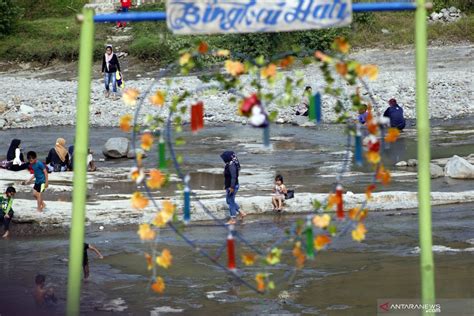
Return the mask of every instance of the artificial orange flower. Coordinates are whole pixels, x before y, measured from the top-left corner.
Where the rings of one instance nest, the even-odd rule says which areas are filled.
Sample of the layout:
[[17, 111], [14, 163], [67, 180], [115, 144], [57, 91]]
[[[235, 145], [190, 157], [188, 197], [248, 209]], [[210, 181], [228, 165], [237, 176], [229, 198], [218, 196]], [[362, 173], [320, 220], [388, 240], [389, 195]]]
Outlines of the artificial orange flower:
[[157, 277], [155, 281], [151, 286], [151, 287], [153, 291], [158, 293], [161, 294], [164, 292], [165, 288], [165, 284], [163, 278], [159, 277]]
[[326, 214], [325, 214], [321, 216], [317, 215], [314, 216], [312, 221], [315, 226], [323, 229], [327, 227], [329, 224], [331, 220], [331, 219], [330, 215]]
[[348, 217], [352, 220], [355, 220], [360, 210], [361, 209], [357, 207], [355, 208], [351, 208], [348, 213]]
[[152, 189], [158, 189], [162, 187], [166, 180], [165, 176], [158, 170], [157, 169], [153, 169], [151, 170], [150, 171], [150, 175], [148, 180], [147, 181], [147, 186]]
[[148, 206], [149, 200], [139, 192], [135, 192], [132, 196], [131, 200], [132, 206], [133, 208], [138, 209], [142, 209]]
[[382, 164], [378, 169], [377, 171], [376, 178], [378, 180], [384, 185], [386, 185], [390, 183], [391, 181], [391, 176], [389, 171], [385, 169], [385, 168]]
[[137, 233], [140, 237], [141, 240], [151, 240], [155, 239], [156, 235], [156, 232], [152, 229], [150, 225], [145, 223], [140, 225], [138, 230]]
[[168, 200], [164, 200], [162, 203], [162, 211], [170, 215], [171, 216], [173, 215], [175, 210], [175, 206], [172, 202]]
[[315, 52], [314, 56], [320, 60], [324, 62], [328, 63], [332, 62], [333, 59], [329, 56], [325, 54], [318, 50], [318, 51]]
[[367, 120], [367, 129], [369, 133], [373, 135], [377, 133], [378, 127], [378, 126], [375, 121], [376, 120], [370, 119], [372, 120]]
[[304, 264], [306, 257], [304, 252], [302, 251], [301, 246], [301, 242], [299, 241], [297, 242], [296, 242], [292, 252], [293, 256], [295, 257], [296, 263], [297, 268], [300, 269], [304, 266]]
[[120, 118], [120, 129], [124, 132], [129, 132], [131, 128], [132, 115], [128, 114], [124, 115]]
[[395, 142], [398, 138], [400, 134], [400, 130], [397, 128], [389, 128], [386, 136], [385, 137], [385, 141], [389, 143], [391, 143]]
[[146, 253], [144, 253], [147, 264], [147, 270], [151, 270], [153, 267], [152, 256], [149, 254], [145, 252]]
[[124, 103], [131, 106], [135, 106], [136, 104], [137, 99], [140, 93], [139, 90], [132, 88], [128, 88], [130, 89], [125, 89], [122, 96]]
[[281, 68], [286, 68], [290, 66], [294, 63], [294, 59], [296, 59], [292, 56], [288, 56], [281, 60], [279, 64]]
[[381, 158], [379, 153], [377, 152], [370, 151], [366, 153], [366, 157], [369, 162], [373, 164], [376, 164], [380, 162]]
[[142, 168], [133, 167], [131, 170], [130, 177], [130, 178], [138, 184], [140, 184], [143, 180], [145, 176], [144, 172]]
[[342, 76], [346, 76], [348, 72], [348, 68], [346, 63], [342, 62], [335, 64], [336, 71]]
[[254, 265], [256, 257], [256, 255], [251, 253], [244, 253], [246, 254], [242, 254], [241, 259], [242, 263], [247, 266], [249, 266]]
[[208, 51], [209, 47], [207, 43], [205, 42], [200, 42], [199, 46], [198, 47], [198, 52], [201, 54], [206, 54]]
[[325, 235], [317, 235], [315, 239], [314, 240], [314, 245], [315, 249], [319, 251], [320, 250], [324, 248], [327, 244], [331, 242], [331, 238], [329, 236]]
[[153, 105], [160, 106], [160, 107], [164, 105], [165, 101], [165, 94], [163, 91], [159, 90], [154, 94], [154, 95], [149, 98], [150, 101]]
[[353, 240], [361, 242], [359, 241], [361, 241], [365, 239], [365, 235], [367, 231], [364, 224], [362, 223], [358, 223], [356, 229], [352, 231], [352, 236]]
[[368, 211], [369, 210], [365, 209], [361, 211], [358, 217], [359, 217], [358, 220], [361, 221], [362, 221], [367, 217]]
[[229, 74], [230, 74], [235, 77], [236, 76], [238, 76], [244, 73], [245, 72], [245, 68], [244, 64], [238, 61], [227, 60], [225, 63], [225, 68]]
[[350, 45], [346, 39], [341, 37], [337, 37], [334, 42], [334, 45], [337, 50], [344, 54], [346, 54], [349, 52], [350, 46]]
[[151, 149], [153, 142], [153, 136], [152, 134], [147, 132], [147, 133], [142, 134], [141, 139], [141, 148], [145, 150], [145, 151], [149, 151]]
[[257, 290], [261, 292], [263, 292], [265, 289], [265, 275], [261, 273], [258, 273], [255, 278], [257, 285]]
[[261, 78], [266, 79], [272, 79], [276, 76], [277, 72], [277, 66], [274, 64], [272, 63], [262, 69], [261, 72]]
[[179, 62], [180, 66], [183, 66], [190, 62], [191, 57], [192, 57], [190, 53], [185, 53], [180, 57]]
[[372, 191], [377, 187], [373, 184], [372, 184], [370, 185], [366, 188], [366, 189], [365, 193], [368, 200], [372, 199], [371, 198]]
[[157, 214], [152, 222], [155, 226], [160, 227], [164, 227], [172, 218], [174, 213], [175, 207], [170, 201], [166, 200], [162, 202], [162, 210]]
[[328, 200], [327, 209], [332, 209], [334, 205], [338, 205], [336, 204], [340, 203], [340, 197], [335, 194], [331, 194], [328, 196]]
[[172, 264], [172, 261], [173, 257], [168, 249], [164, 248], [161, 254], [161, 255], [156, 258], [156, 263], [160, 266], [166, 269]]

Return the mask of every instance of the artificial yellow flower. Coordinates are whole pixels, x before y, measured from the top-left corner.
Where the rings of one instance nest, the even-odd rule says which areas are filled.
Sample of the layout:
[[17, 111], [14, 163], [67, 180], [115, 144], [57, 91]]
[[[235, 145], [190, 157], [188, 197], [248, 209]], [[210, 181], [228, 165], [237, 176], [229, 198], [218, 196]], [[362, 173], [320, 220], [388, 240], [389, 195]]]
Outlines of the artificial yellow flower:
[[315, 57], [323, 62], [329, 63], [332, 62], [333, 59], [329, 56], [325, 54], [318, 50], [319, 51], [316, 51], [314, 55], [315, 55]]
[[153, 144], [153, 135], [150, 133], [143, 133], [141, 137], [141, 146], [145, 151], [149, 151], [151, 148]]
[[157, 277], [155, 281], [151, 286], [152, 290], [155, 292], [162, 294], [164, 292], [165, 288], [165, 284], [163, 278], [159, 277]]
[[128, 114], [124, 115], [120, 118], [120, 129], [124, 132], [129, 132], [131, 128], [132, 115]]
[[125, 89], [122, 96], [124, 103], [131, 106], [135, 106], [136, 105], [137, 99], [140, 93], [138, 89], [130, 88], [129, 89]]
[[315, 215], [313, 218], [313, 223], [315, 226], [323, 229], [329, 226], [331, 219], [330, 215], [326, 214], [321, 215], [323, 216]]
[[149, 200], [139, 192], [135, 192], [132, 196], [131, 200], [132, 206], [133, 208], [138, 209], [142, 209], [148, 206]]
[[163, 91], [159, 90], [154, 94], [154, 95], [149, 98], [150, 101], [153, 105], [160, 106], [160, 107], [164, 105], [165, 101], [165, 94]]
[[367, 231], [364, 224], [362, 223], [358, 223], [356, 229], [352, 231], [352, 236], [353, 240], [361, 242], [359, 241], [361, 241], [365, 239], [365, 235]]
[[267, 254], [266, 260], [268, 264], [273, 265], [277, 264], [280, 262], [280, 258], [282, 253], [282, 250], [275, 247], [275, 249], [274, 247], [268, 255]]
[[156, 232], [152, 229], [150, 225], [145, 223], [140, 225], [138, 230], [137, 233], [140, 237], [141, 240], [151, 240], [155, 239], [156, 235]]
[[190, 61], [191, 57], [192, 57], [190, 53], [186, 53], [184, 54], [180, 57], [179, 62], [180, 66], [184, 66], [185, 65]]
[[222, 57], [228, 57], [230, 55], [230, 51], [229, 50], [221, 49], [217, 51], [216, 54], [217, 56]]
[[150, 169], [150, 175], [148, 180], [147, 181], [147, 186], [152, 189], [158, 189], [162, 187], [166, 180], [166, 178], [160, 171], [156, 169], [152, 169], [151, 171]]
[[172, 264], [172, 261], [173, 257], [168, 249], [164, 248], [161, 254], [161, 255], [156, 258], [156, 263], [160, 266], [166, 269]]

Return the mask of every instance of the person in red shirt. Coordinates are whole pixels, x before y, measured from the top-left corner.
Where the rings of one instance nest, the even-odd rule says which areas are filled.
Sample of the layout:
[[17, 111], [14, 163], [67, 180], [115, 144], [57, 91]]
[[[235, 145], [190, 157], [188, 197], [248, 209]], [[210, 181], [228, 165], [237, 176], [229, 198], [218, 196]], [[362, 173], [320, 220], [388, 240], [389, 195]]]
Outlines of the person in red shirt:
[[[121, 6], [121, 11], [122, 13], [126, 13], [128, 12], [131, 5], [131, 0], [120, 0]], [[118, 27], [126, 27], [126, 22], [118, 22], [117, 28]]]

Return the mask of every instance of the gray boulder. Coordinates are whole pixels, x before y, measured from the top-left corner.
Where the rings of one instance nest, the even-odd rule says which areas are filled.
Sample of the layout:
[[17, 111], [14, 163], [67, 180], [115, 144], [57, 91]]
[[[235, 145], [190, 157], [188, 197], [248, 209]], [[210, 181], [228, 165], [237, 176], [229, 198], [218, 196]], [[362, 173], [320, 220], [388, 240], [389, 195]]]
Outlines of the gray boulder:
[[398, 167], [404, 167], [408, 166], [407, 162], [405, 161], [400, 161], [396, 163], [395, 166]]
[[130, 142], [127, 138], [121, 137], [114, 137], [116, 138], [112, 138], [108, 139], [103, 148], [103, 155], [109, 158], [119, 158], [126, 157], [129, 151]]
[[442, 177], [444, 176], [444, 172], [443, 168], [433, 163], [430, 163], [430, 174], [432, 179]]
[[464, 159], [456, 155], [455, 155], [449, 159], [444, 169], [444, 174], [450, 178], [463, 179], [474, 179], [474, 166]]

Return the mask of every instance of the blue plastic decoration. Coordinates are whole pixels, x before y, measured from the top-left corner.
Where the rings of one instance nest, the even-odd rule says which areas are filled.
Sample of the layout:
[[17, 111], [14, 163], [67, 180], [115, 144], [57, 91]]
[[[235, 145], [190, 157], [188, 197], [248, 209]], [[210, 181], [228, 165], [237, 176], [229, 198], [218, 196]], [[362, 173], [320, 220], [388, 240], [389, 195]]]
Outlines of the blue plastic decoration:
[[184, 190], [184, 202], [183, 219], [186, 225], [187, 224], [188, 224], [190, 220], [190, 210], [191, 194], [190, 189], [187, 183], [186, 184]]
[[362, 137], [361, 132], [359, 126], [356, 127], [355, 142], [355, 150], [354, 155], [355, 161], [358, 166], [362, 166], [363, 164], [363, 156]]
[[269, 126], [267, 126], [263, 128], [263, 142], [265, 147], [270, 147], [270, 135]]

